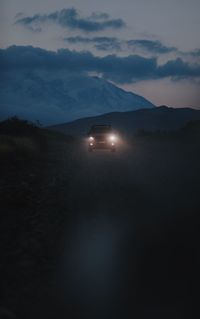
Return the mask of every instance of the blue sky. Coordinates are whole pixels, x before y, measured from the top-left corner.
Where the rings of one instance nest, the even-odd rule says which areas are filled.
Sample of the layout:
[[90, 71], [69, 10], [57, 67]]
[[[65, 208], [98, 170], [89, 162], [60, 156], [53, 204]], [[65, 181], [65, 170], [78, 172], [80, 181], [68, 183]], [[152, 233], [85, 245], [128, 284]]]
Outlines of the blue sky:
[[[73, 55], [76, 60], [86, 72], [90, 72], [104, 77], [119, 86], [142, 95], [158, 105], [165, 104], [177, 107], [185, 106], [200, 107], [200, 95], [199, 91], [200, 77], [200, 17], [200, 0], [178, 0], [174, 1], [154, 0], [103, 0], [99, 1], [91, 0], [56, 1], [46, 0], [1, 0], [0, 26], [1, 34], [1, 48], [5, 49], [14, 44], [18, 46], [25, 46], [29, 45], [44, 49], [48, 55], [50, 51], [56, 51], [60, 49], [67, 49], [66, 56]], [[87, 63], [82, 57], [87, 54]], [[16, 55], [15, 63], [18, 63]]]

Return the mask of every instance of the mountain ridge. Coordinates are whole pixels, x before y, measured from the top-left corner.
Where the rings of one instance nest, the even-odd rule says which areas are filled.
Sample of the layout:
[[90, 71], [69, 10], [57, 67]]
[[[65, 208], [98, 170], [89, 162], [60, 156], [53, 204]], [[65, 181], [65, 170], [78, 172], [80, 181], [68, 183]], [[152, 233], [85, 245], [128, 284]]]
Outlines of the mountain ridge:
[[147, 130], [151, 131], [160, 130], [175, 130], [180, 128], [190, 121], [196, 120], [200, 119], [200, 110], [189, 108], [175, 108], [164, 106], [154, 108], [150, 109], [142, 109], [133, 111], [123, 112], [112, 112], [97, 116], [93, 117], [87, 117], [83, 119], [79, 119], [74, 121], [53, 126], [48, 127], [51, 129], [59, 131], [66, 134], [70, 134], [80, 136], [85, 134], [89, 129], [91, 125], [100, 124], [110, 124], [116, 129], [124, 133], [129, 134], [134, 133], [139, 130]]

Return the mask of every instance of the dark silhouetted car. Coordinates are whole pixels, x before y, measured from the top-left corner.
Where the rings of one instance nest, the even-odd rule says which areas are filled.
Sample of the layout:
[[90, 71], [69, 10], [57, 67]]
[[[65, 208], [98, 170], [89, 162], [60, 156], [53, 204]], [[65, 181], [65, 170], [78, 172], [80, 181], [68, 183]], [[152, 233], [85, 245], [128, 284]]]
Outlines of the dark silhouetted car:
[[116, 134], [110, 125], [96, 125], [92, 126], [88, 134], [88, 149], [91, 153], [94, 149], [107, 149], [113, 151], [111, 152], [115, 152], [116, 150], [117, 138]]

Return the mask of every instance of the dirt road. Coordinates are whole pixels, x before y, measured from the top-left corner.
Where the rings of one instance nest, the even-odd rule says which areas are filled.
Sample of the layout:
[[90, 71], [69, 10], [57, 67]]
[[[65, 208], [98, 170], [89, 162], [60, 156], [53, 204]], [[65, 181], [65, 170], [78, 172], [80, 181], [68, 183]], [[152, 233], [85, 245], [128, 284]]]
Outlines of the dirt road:
[[200, 153], [197, 143], [181, 141], [171, 141], [149, 140], [136, 138], [122, 146], [118, 152], [97, 151], [89, 154], [83, 143], [79, 143], [65, 147], [61, 144], [49, 148], [47, 161], [25, 169], [21, 167], [12, 171], [0, 182], [4, 190], [3, 213], [1, 226], [2, 242], [1, 280], [2, 286], [1, 310], [5, 318], [85, 318], [174, 318], [183, 318], [187, 313], [190, 318], [195, 318], [191, 311], [196, 308], [194, 302], [196, 279], [199, 266], [197, 255], [199, 196], [200, 175], [199, 168]]

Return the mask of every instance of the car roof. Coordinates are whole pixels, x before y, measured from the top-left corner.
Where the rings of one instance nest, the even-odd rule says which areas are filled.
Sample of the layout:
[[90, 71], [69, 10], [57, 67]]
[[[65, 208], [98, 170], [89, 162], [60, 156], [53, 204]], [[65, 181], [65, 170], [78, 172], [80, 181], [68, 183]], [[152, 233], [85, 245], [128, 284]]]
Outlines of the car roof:
[[105, 128], [103, 127], [107, 128], [111, 128], [111, 125], [102, 124], [100, 125], [94, 125], [90, 128]]
[[111, 125], [105, 125], [101, 124], [103, 125], [95, 125], [91, 126], [90, 131], [91, 132], [102, 132], [105, 131], [103, 130], [108, 131], [112, 130]]

